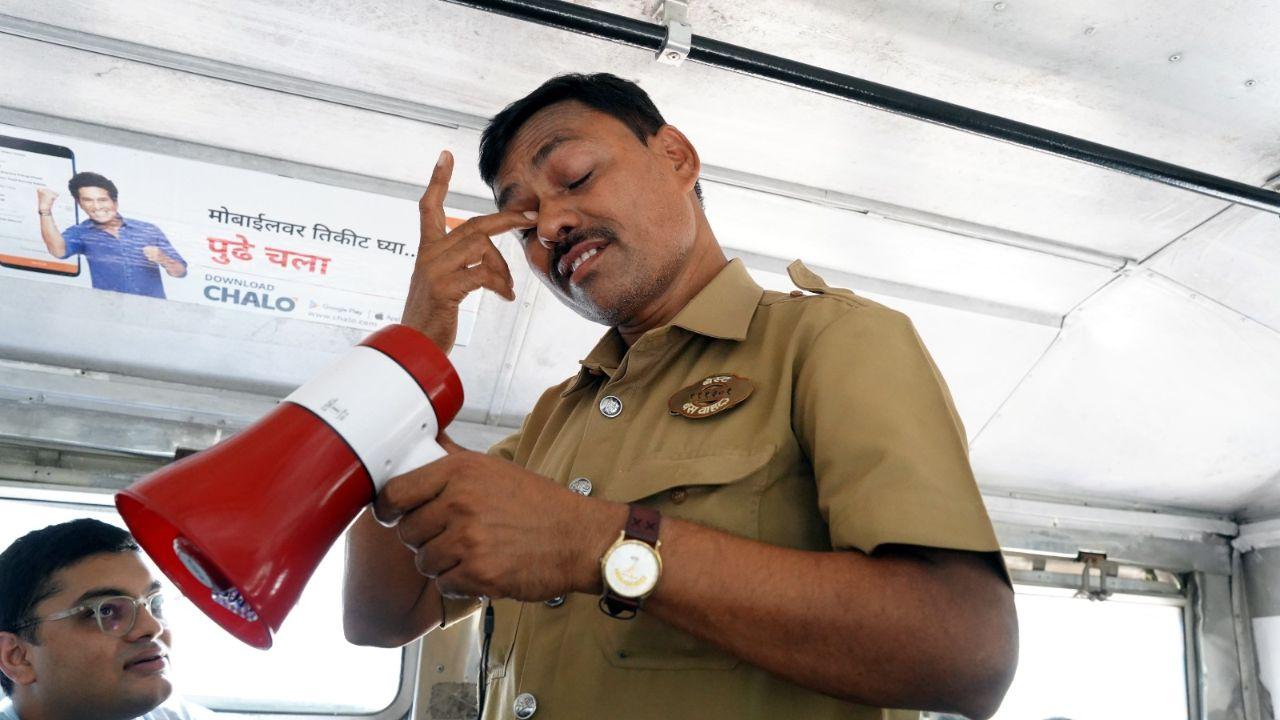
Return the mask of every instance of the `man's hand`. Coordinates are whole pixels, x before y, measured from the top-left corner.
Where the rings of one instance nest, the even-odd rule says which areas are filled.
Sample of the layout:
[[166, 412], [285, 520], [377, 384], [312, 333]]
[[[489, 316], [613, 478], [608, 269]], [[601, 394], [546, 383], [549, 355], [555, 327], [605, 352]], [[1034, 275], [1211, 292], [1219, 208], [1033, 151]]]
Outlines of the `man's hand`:
[[389, 481], [373, 505], [375, 517], [385, 525], [395, 524], [399, 539], [415, 553], [415, 564], [421, 574], [434, 579], [443, 596], [509, 598], [525, 601], [543, 601], [572, 592], [600, 592], [599, 559], [626, 522], [626, 506], [581, 496], [514, 464], [448, 443], [449, 456]]
[[60, 195], [55, 191], [46, 187], [39, 187], [36, 191], [37, 195], [38, 211], [42, 213], [50, 212], [56, 199]]
[[444, 204], [453, 167], [453, 156], [445, 150], [441, 155], [419, 204], [420, 218], [420, 243], [402, 318], [403, 323], [424, 333], [446, 352], [452, 347], [457, 331], [458, 306], [469, 293], [481, 287], [487, 288], [508, 300], [514, 300], [513, 282], [508, 265], [492, 241], [491, 237], [514, 229], [534, 227], [536, 215], [513, 212], [499, 213], [471, 218], [452, 231], [447, 231]]
[[149, 245], [142, 248], [142, 252], [148, 261], [158, 264], [160, 264], [169, 258], [156, 246]]

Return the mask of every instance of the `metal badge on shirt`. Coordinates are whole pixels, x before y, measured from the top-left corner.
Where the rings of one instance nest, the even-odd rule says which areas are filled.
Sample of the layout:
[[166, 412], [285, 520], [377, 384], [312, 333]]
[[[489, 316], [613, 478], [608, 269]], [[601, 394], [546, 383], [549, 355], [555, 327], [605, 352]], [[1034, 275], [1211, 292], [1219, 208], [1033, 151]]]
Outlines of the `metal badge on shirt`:
[[743, 402], [751, 395], [755, 385], [749, 379], [729, 373], [724, 373], [708, 377], [678, 391], [669, 398], [668, 405], [670, 413], [692, 419], [699, 419], [713, 416], [729, 410]]

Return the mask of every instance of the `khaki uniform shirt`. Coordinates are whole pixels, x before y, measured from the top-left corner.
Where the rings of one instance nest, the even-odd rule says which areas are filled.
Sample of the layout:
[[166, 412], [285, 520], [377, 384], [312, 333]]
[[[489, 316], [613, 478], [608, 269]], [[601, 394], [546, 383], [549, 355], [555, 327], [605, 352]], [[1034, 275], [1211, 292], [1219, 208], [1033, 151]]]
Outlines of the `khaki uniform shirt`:
[[[798, 261], [788, 268], [794, 283], [814, 294], [764, 292], [735, 259], [666, 326], [649, 331], [629, 349], [611, 329], [585, 359], [578, 375], [545, 392], [518, 432], [489, 451], [565, 485], [578, 477], [590, 479], [593, 496], [654, 506], [660, 513], [775, 545], [814, 551], [851, 550], [869, 553], [887, 542], [995, 553], [999, 548], [968, 463], [966, 436], [938, 371], [906, 316], [843, 290], [831, 289]], [[515, 698], [527, 692], [537, 698], [536, 718], [804, 719], [915, 717], [837, 700], [789, 683], [644, 614], [625, 622], [602, 614], [596, 596], [570, 595], [561, 605], [496, 601], [485, 718], [512, 718]], [[748, 400], [726, 411], [696, 419], [671, 414], [668, 398], [704, 378], [730, 373], [749, 379], [755, 387]], [[600, 409], [607, 396], [621, 401], [621, 412], [610, 418]], [[446, 622], [474, 608], [446, 602]]]

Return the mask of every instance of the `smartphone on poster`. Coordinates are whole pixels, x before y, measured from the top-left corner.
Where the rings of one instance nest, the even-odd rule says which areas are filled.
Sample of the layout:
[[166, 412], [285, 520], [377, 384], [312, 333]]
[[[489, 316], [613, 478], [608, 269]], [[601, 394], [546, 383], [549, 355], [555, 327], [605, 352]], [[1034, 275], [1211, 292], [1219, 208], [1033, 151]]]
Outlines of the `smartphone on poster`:
[[0, 266], [31, 271], [76, 277], [81, 271], [79, 255], [65, 259], [55, 258], [48, 250], [42, 237], [37, 192], [38, 188], [48, 188], [58, 194], [51, 211], [59, 232], [79, 222], [79, 208], [67, 190], [67, 184], [76, 171], [74, 153], [66, 147], [14, 137], [0, 135]]

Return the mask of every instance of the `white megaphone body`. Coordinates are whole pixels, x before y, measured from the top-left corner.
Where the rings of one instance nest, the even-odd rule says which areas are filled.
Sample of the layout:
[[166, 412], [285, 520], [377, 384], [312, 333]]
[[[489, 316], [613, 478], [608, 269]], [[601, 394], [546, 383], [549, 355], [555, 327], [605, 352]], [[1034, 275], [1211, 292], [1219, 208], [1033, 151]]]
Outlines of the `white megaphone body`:
[[117, 494], [116, 506], [139, 544], [183, 593], [209, 617], [244, 642], [265, 650], [329, 547], [390, 479], [445, 455], [435, 438], [463, 406], [462, 383], [444, 353], [422, 334], [398, 324], [377, 331], [293, 393], [259, 421], [225, 441], [158, 470]]

